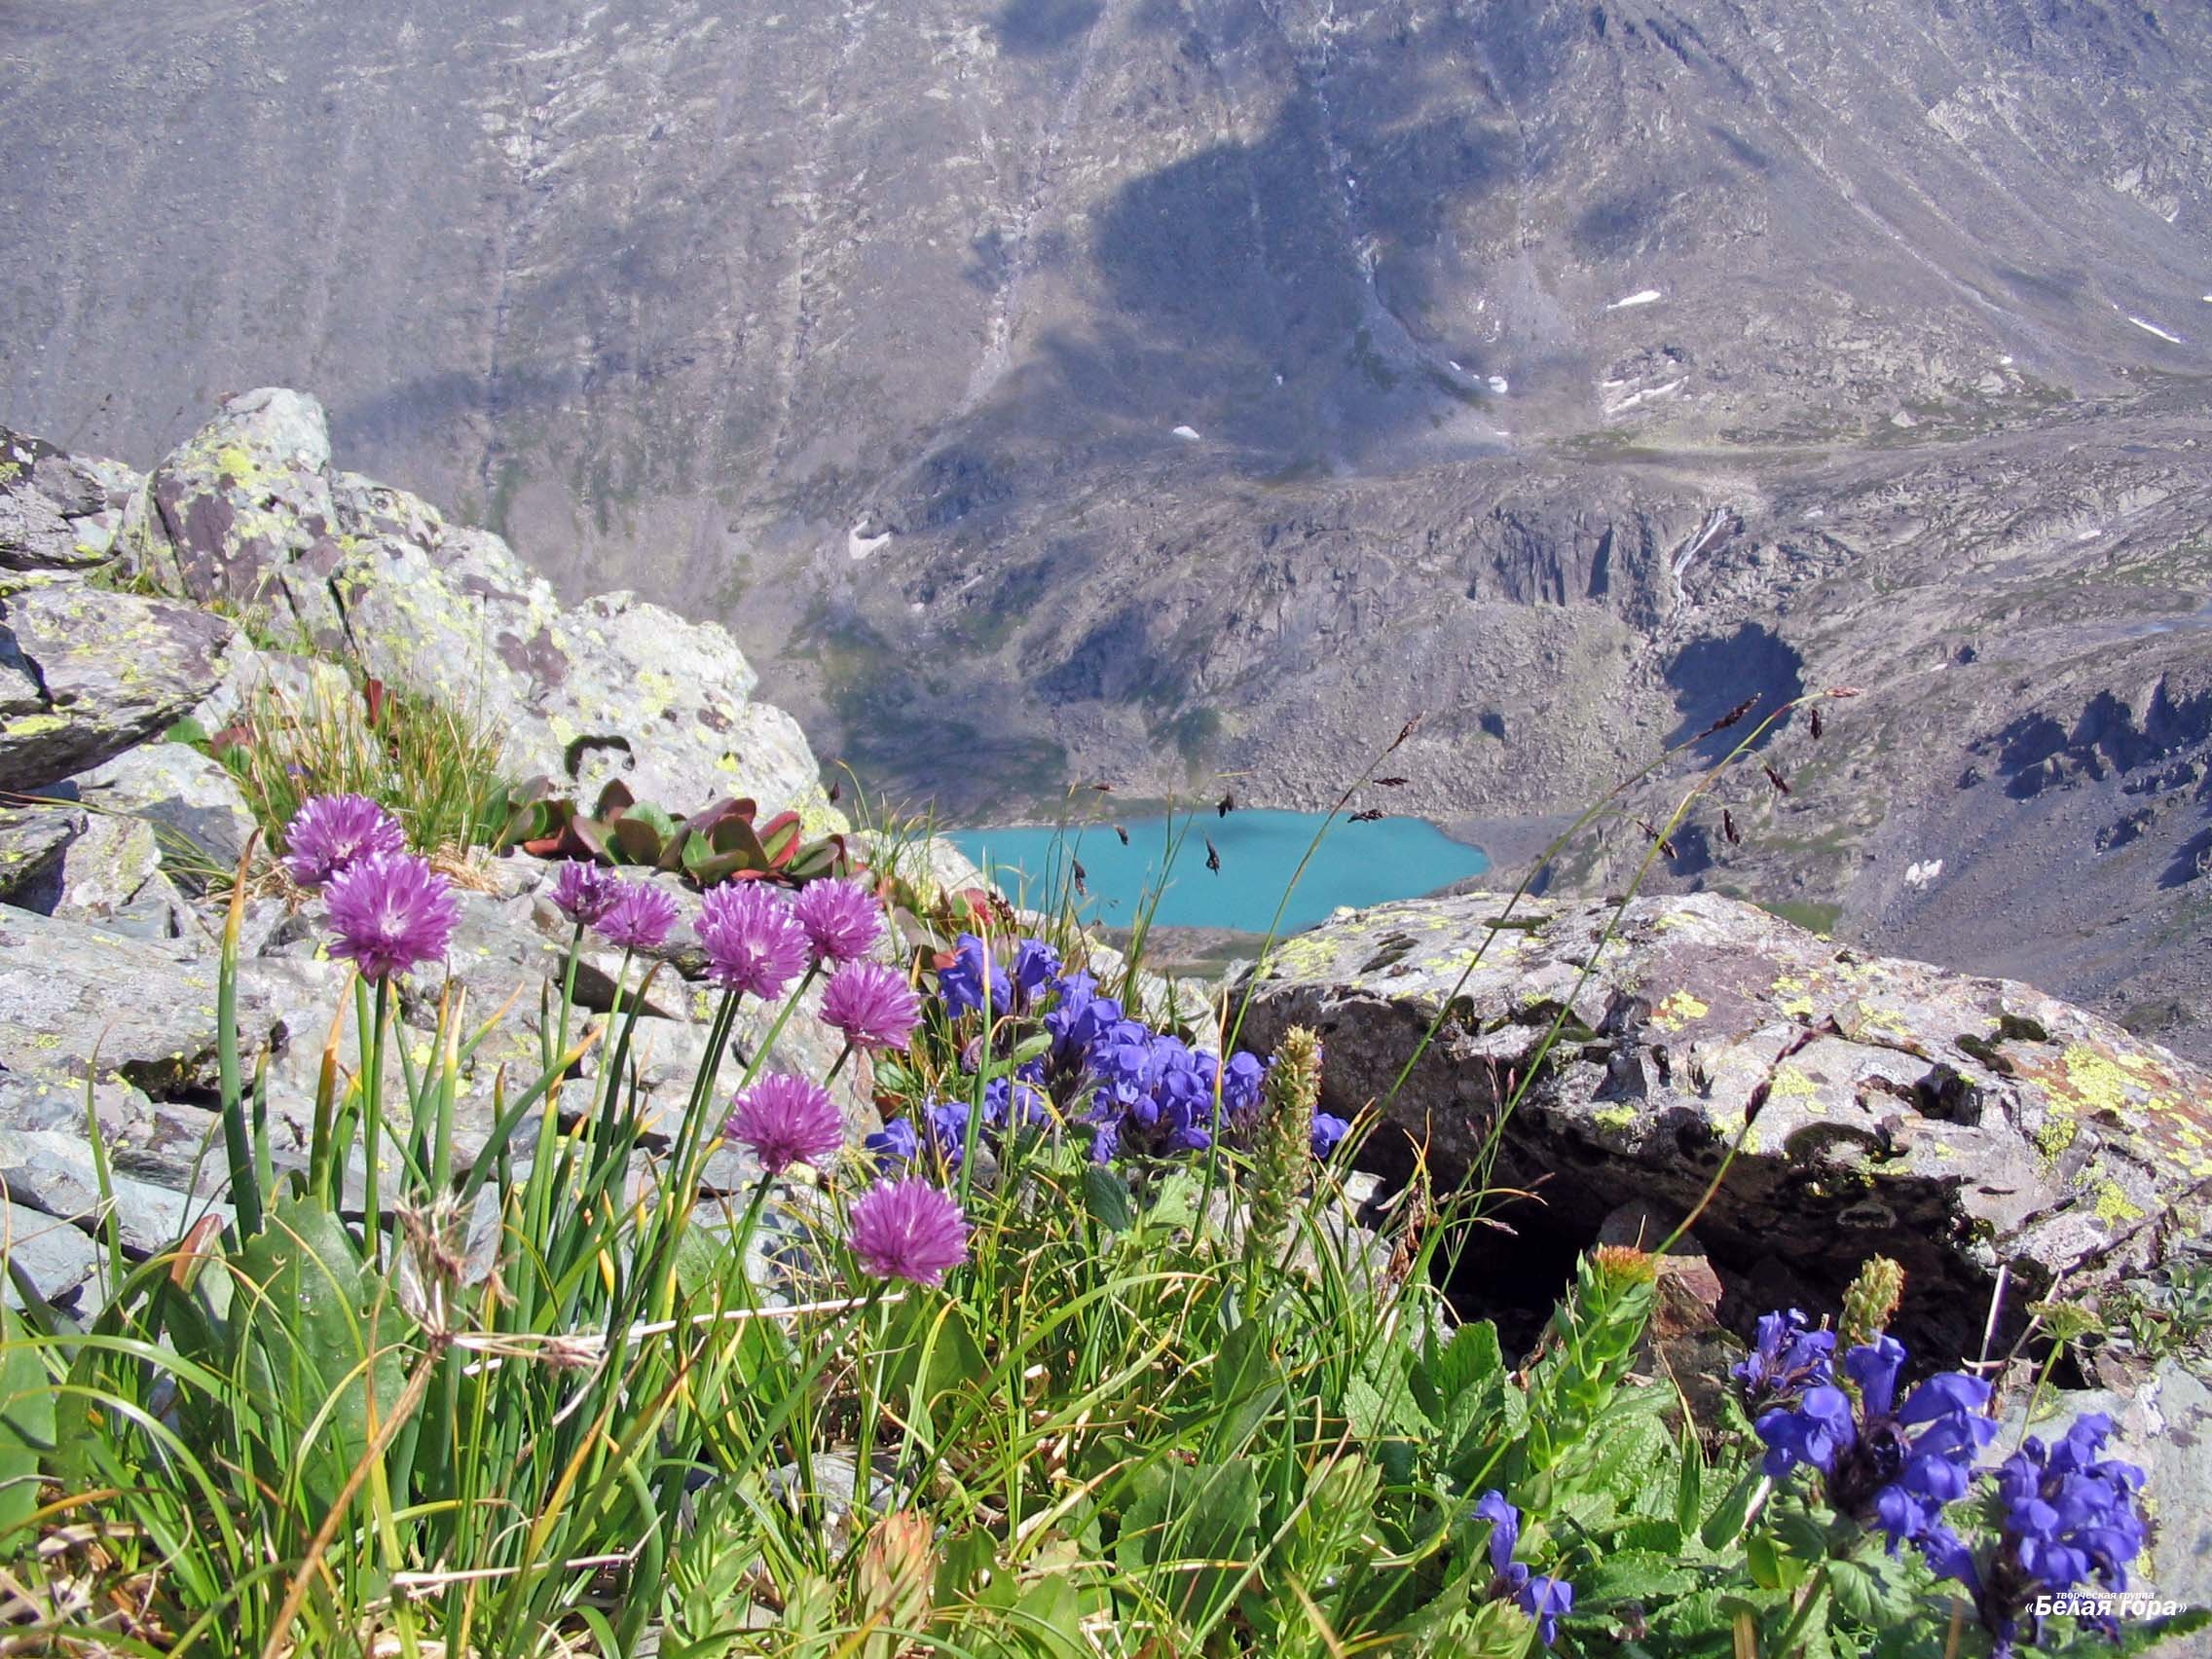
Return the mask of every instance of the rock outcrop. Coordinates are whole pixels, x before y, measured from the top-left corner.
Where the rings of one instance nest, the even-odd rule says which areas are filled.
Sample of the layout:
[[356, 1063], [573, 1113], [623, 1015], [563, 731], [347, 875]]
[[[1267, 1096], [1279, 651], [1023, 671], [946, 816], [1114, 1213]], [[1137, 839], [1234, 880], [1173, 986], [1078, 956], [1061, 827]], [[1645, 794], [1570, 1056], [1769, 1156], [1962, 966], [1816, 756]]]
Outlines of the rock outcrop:
[[[434, 695], [498, 728], [513, 774], [543, 773], [589, 800], [609, 778], [679, 812], [748, 794], [769, 813], [796, 807], [813, 830], [841, 829], [795, 720], [752, 697], [756, 676], [728, 635], [616, 593], [565, 608], [497, 536], [457, 525], [406, 493], [333, 469], [319, 404], [275, 387], [239, 396], [148, 476], [0, 432], [0, 1170], [13, 1296], [95, 1298], [96, 1239], [113, 1219], [127, 1254], [157, 1250], [222, 1198], [216, 1006], [220, 912], [204, 895], [249, 844], [255, 821], [232, 774], [199, 748], [164, 735], [187, 714], [210, 731], [253, 714], [266, 691], [298, 708], [355, 697], [357, 675]], [[433, 1028], [447, 983], [472, 1022], [507, 1011], [465, 1062], [455, 1119], [457, 1164], [466, 1168], [488, 1146], [500, 1076], [510, 1096], [543, 1068], [543, 996], [559, 978], [571, 930], [545, 897], [553, 867], [527, 857], [476, 855], [460, 873], [462, 912], [440, 981], [407, 987], [398, 1015], [418, 1046]], [[305, 1159], [322, 1053], [345, 998], [346, 969], [329, 958], [318, 897], [258, 890], [243, 909], [237, 1014], [241, 1051], [266, 1062], [273, 1160], [286, 1169]], [[647, 994], [634, 1040], [636, 1101], [648, 1123], [674, 1124], [706, 1051], [713, 998], [690, 924], [698, 895], [664, 875], [682, 915]], [[769, 1007], [740, 1011], [726, 1077], [752, 1062], [825, 1077], [842, 1049], [811, 989], [779, 1032]], [[608, 1018], [621, 959], [588, 950], [579, 967], [574, 1040]], [[866, 1056], [855, 1056], [831, 1088], [856, 1138], [877, 1126]], [[711, 1193], [749, 1188], [758, 1165], [726, 1150], [708, 1168]], [[97, 1122], [115, 1202], [103, 1200], [90, 1124]], [[354, 1064], [350, 1017], [336, 1026], [340, 1060]], [[576, 1066], [587, 1088], [602, 1061], [596, 1047]]]
[[195, 608], [71, 582], [29, 587], [0, 598], [0, 788], [28, 792], [99, 764], [162, 732], [210, 691], [221, 677], [233, 628], [220, 617]]
[[[266, 387], [226, 401], [215, 420], [160, 464], [125, 507], [117, 547], [136, 576], [165, 592], [243, 615], [263, 642], [350, 659], [379, 680], [434, 695], [505, 732], [507, 764], [519, 776], [545, 775], [590, 801], [617, 776], [636, 796], [682, 814], [728, 794], [751, 794], [768, 814], [795, 807], [815, 830], [841, 826], [822, 792], [813, 756], [794, 719], [752, 697], [758, 677], [727, 633], [621, 593], [599, 595], [570, 608], [496, 535], [448, 523], [437, 508], [398, 490], [333, 469], [323, 408], [310, 395]], [[266, 666], [240, 661], [236, 678], [265, 677]]]
[[2176, 1234], [2199, 1231], [2212, 1183], [2212, 1076], [2101, 1019], [2014, 981], [1972, 977], [1840, 947], [1747, 904], [1707, 895], [1635, 900], [1615, 921], [1611, 904], [1530, 902], [1475, 894], [1348, 913], [1288, 943], [1255, 979], [1242, 1040], [1263, 1051], [1292, 1022], [1315, 1025], [1325, 1040], [1325, 1104], [1346, 1115], [1375, 1102], [1386, 1128], [1376, 1149], [1387, 1158], [1392, 1133], [1416, 1138], [1447, 1180], [1472, 1170], [1536, 1200], [1498, 1199], [1496, 1213], [1526, 1235], [1587, 1241], [1624, 1199], [1641, 1199], [1679, 1220], [1699, 1206], [1695, 1234], [1735, 1287], [1762, 1307], [1795, 1299], [1828, 1307], [1867, 1256], [1888, 1254], [1908, 1269], [1908, 1321], [1957, 1353], [1976, 1348], [2001, 1269], [2010, 1281], [1999, 1323], [2013, 1329], [2042, 1295], [2093, 1293], [2152, 1265]]

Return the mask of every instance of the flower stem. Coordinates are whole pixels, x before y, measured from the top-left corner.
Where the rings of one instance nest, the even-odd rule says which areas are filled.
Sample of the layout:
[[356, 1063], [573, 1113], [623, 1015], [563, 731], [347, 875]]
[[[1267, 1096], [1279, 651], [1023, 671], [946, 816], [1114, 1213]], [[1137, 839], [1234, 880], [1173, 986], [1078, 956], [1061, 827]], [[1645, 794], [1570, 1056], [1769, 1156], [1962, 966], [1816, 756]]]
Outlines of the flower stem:
[[1799, 1649], [1804, 1632], [1812, 1616], [1825, 1597], [1828, 1585], [1828, 1566], [1825, 1561], [1817, 1570], [1773, 1651], [1773, 1659], [1788, 1659]]

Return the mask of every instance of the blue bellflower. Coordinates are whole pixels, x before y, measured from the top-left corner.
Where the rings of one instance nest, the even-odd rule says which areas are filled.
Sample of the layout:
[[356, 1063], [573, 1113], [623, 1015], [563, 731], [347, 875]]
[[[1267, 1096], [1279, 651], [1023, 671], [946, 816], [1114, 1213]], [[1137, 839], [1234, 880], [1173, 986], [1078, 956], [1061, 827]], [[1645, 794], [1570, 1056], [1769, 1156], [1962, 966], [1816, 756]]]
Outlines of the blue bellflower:
[[[1838, 1512], [1885, 1530], [1893, 1547], [1922, 1537], [1937, 1524], [1943, 1507], [1965, 1494], [1974, 1456], [1996, 1433], [1996, 1424], [1983, 1414], [1991, 1392], [1988, 1382], [1957, 1372], [1927, 1379], [1898, 1408], [1895, 1392], [1906, 1356], [1902, 1344], [1885, 1335], [1853, 1348], [1843, 1358], [1844, 1369], [1861, 1393], [1856, 1414], [1849, 1395], [1829, 1382], [1815, 1382], [1798, 1390], [1793, 1404], [1774, 1406], [1756, 1419], [1755, 1427], [1768, 1449], [1763, 1470], [1779, 1482], [1803, 1465], [1823, 1475], [1829, 1504]], [[1824, 1368], [1812, 1365], [1806, 1375], [1820, 1375]]]
[[[1993, 1473], [2005, 1521], [1986, 1564], [1950, 1528], [1937, 1524], [1917, 1542], [1936, 1576], [1954, 1580], [1965, 1588], [1992, 1640], [1995, 1659], [2008, 1659], [2024, 1631], [2029, 1641], [2041, 1641], [2043, 1621], [2032, 1610], [2038, 1598], [2065, 1593], [2094, 1581], [2113, 1591], [2126, 1590], [2128, 1568], [2146, 1542], [2146, 1528], [2135, 1496], [2144, 1483], [2143, 1471], [2131, 1463], [2098, 1456], [2113, 1425], [2104, 1414], [2083, 1414], [2055, 1445], [2032, 1436]], [[2117, 1641], [2118, 1623], [2107, 1614], [2083, 1621]]]
[[1574, 1593], [1570, 1584], [1560, 1578], [1535, 1574], [1525, 1565], [1512, 1559], [1520, 1538], [1521, 1513], [1494, 1488], [1483, 1493], [1473, 1508], [1474, 1517], [1492, 1523], [1488, 1553], [1493, 1575], [1490, 1593], [1492, 1600], [1513, 1599], [1537, 1625], [1539, 1640], [1547, 1648], [1555, 1643], [1559, 1618], [1571, 1612]]

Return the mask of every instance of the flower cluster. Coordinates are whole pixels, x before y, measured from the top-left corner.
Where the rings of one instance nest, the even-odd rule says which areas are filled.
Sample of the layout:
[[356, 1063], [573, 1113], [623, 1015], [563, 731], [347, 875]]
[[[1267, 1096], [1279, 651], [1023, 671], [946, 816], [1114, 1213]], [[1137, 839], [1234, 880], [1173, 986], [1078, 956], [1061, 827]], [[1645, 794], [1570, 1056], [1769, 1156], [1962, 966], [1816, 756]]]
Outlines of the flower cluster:
[[[1033, 938], [1016, 940], [1010, 965], [1000, 965], [982, 938], [965, 933], [936, 968], [937, 1000], [955, 1027], [974, 1016], [975, 1034], [964, 1044], [964, 1061], [973, 1071], [985, 1051], [1010, 1053], [1020, 1038], [1043, 1036], [1046, 1051], [1020, 1067], [1014, 1081], [994, 1080], [983, 1103], [983, 1127], [997, 1132], [1056, 1120], [1087, 1130], [1093, 1160], [1169, 1157], [1206, 1150], [1219, 1139], [1244, 1146], [1257, 1120], [1265, 1069], [1258, 1057], [1239, 1053], [1224, 1061], [1135, 1018], [1086, 971], [1068, 971], [1052, 947]], [[932, 1149], [949, 1164], [967, 1142], [967, 1105], [932, 1100], [911, 1118], [894, 1122], [872, 1144], [886, 1161], [906, 1161]], [[1328, 1157], [1349, 1129], [1344, 1119], [1315, 1112], [1309, 1138], [1314, 1157]]]
[[[1925, 1537], [1937, 1523], [1942, 1508], [1966, 1494], [1975, 1455], [1996, 1433], [1996, 1424], [1984, 1413], [1992, 1391], [1987, 1382], [1952, 1371], [1928, 1378], [1898, 1405], [1897, 1384], [1907, 1356], [1902, 1345], [1886, 1335], [1847, 1350], [1842, 1368], [1858, 1392], [1858, 1403], [1835, 1382], [1825, 1352], [1802, 1328], [1802, 1314], [1776, 1327], [1777, 1362], [1793, 1370], [1752, 1372], [1775, 1402], [1757, 1417], [1754, 1427], [1768, 1448], [1764, 1472], [1781, 1482], [1802, 1465], [1822, 1474], [1830, 1507], [1864, 1524], [1879, 1526], [1896, 1545]], [[1775, 1393], [1776, 1382], [1786, 1374], [1791, 1382], [1787, 1392]], [[1770, 1328], [1762, 1321], [1762, 1351]], [[1760, 1367], [1764, 1351], [1748, 1364]]]
[[809, 966], [814, 945], [790, 903], [759, 882], [744, 882], [711, 887], [702, 899], [697, 933], [708, 961], [707, 978], [722, 988], [767, 1001], [779, 998], [789, 983]]
[[[866, 1146], [885, 1167], [910, 1164], [927, 1155], [946, 1169], [958, 1169], [966, 1156], [972, 1111], [969, 1101], [931, 1096], [916, 1110], [887, 1123], [881, 1131], [866, 1138]], [[994, 1143], [1018, 1130], [1048, 1127], [1055, 1119], [1039, 1082], [1035, 1064], [1022, 1066], [1014, 1077], [993, 1078], [983, 1088], [979, 1130], [986, 1141]]]
[[1797, 1309], [1767, 1313], [1757, 1321], [1755, 1347], [1751, 1355], [1731, 1369], [1747, 1408], [1755, 1414], [1770, 1406], [1794, 1400], [1809, 1387], [1830, 1382], [1835, 1339], [1834, 1332], [1812, 1329], [1806, 1315]]
[[880, 1279], [901, 1278], [930, 1289], [941, 1284], [945, 1273], [968, 1259], [968, 1229], [956, 1200], [926, 1179], [909, 1177], [880, 1183], [855, 1202], [851, 1211], [849, 1243], [864, 1271]]
[[[2010, 1655], [2025, 1618], [2030, 1641], [2042, 1638], [2038, 1603], [2094, 1580], [2112, 1590], [2127, 1589], [2127, 1567], [2143, 1549], [2147, 1531], [2135, 1497], [2146, 1478], [2138, 1466], [2099, 1456], [2113, 1425], [2104, 1414], [2083, 1414], [2055, 1445], [2032, 1436], [1995, 1470], [1994, 1479], [2003, 1526], [1985, 1563], [1951, 1528], [1937, 1524], [1919, 1540], [1922, 1553], [1936, 1575], [1964, 1585], [1993, 1641], [1997, 1659]], [[2092, 1615], [2088, 1622], [2117, 1638], [2117, 1624], [2108, 1616]]]
[[844, 1035], [849, 1046], [859, 1050], [905, 1050], [920, 1018], [920, 1000], [902, 973], [878, 963], [852, 962], [841, 966], [827, 982], [822, 1003], [822, 1019]]
[[1572, 1586], [1564, 1579], [1532, 1573], [1527, 1566], [1512, 1559], [1519, 1542], [1521, 1524], [1520, 1511], [1495, 1489], [1484, 1493], [1473, 1508], [1475, 1517], [1491, 1524], [1488, 1553], [1493, 1571], [1490, 1600], [1513, 1600], [1537, 1623], [1539, 1640], [1549, 1648], [1556, 1641], [1559, 1618], [1571, 1613], [1574, 1597]]
[[828, 1090], [809, 1079], [769, 1073], [736, 1095], [724, 1130], [728, 1138], [755, 1151], [767, 1174], [778, 1175], [796, 1161], [819, 1165], [834, 1158], [845, 1142], [842, 1120]]
[[375, 801], [358, 794], [313, 795], [303, 803], [285, 830], [283, 866], [293, 881], [303, 887], [321, 888], [354, 864], [379, 854], [397, 855], [406, 852], [405, 836], [397, 821]]
[[360, 795], [317, 795], [306, 800], [287, 828], [285, 867], [296, 883], [322, 887], [333, 933], [332, 954], [354, 962], [363, 978], [385, 982], [444, 955], [461, 912], [449, 880], [423, 858], [407, 853], [399, 823], [374, 802]]
[[623, 884], [612, 872], [592, 862], [569, 861], [563, 864], [553, 887], [552, 903], [576, 927], [589, 927], [600, 923], [622, 896]]

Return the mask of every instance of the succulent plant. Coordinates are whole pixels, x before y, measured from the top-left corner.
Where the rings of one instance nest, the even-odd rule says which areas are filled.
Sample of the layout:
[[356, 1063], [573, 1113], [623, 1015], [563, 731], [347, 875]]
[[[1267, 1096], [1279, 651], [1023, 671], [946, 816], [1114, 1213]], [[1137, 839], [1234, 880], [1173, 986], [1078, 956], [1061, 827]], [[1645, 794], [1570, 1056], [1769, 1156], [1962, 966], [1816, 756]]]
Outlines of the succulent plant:
[[538, 778], [513, 792], [505, 841], [538, 857], [594, 859], [620, 866], [645, 866], [686, 874], [704, 888], [725, 881], [767, 880], [791, 886], [852, 873], [856, 863], [841, 833], [805, 839], [798, 813], [787, 810], [760, 824], [756, 800], [723, 798], [683, 819], [653, 803], [639, 801], [619, 780], [608, 783], [587, 816], [573, 798], [558, 793], [547, 779]]

